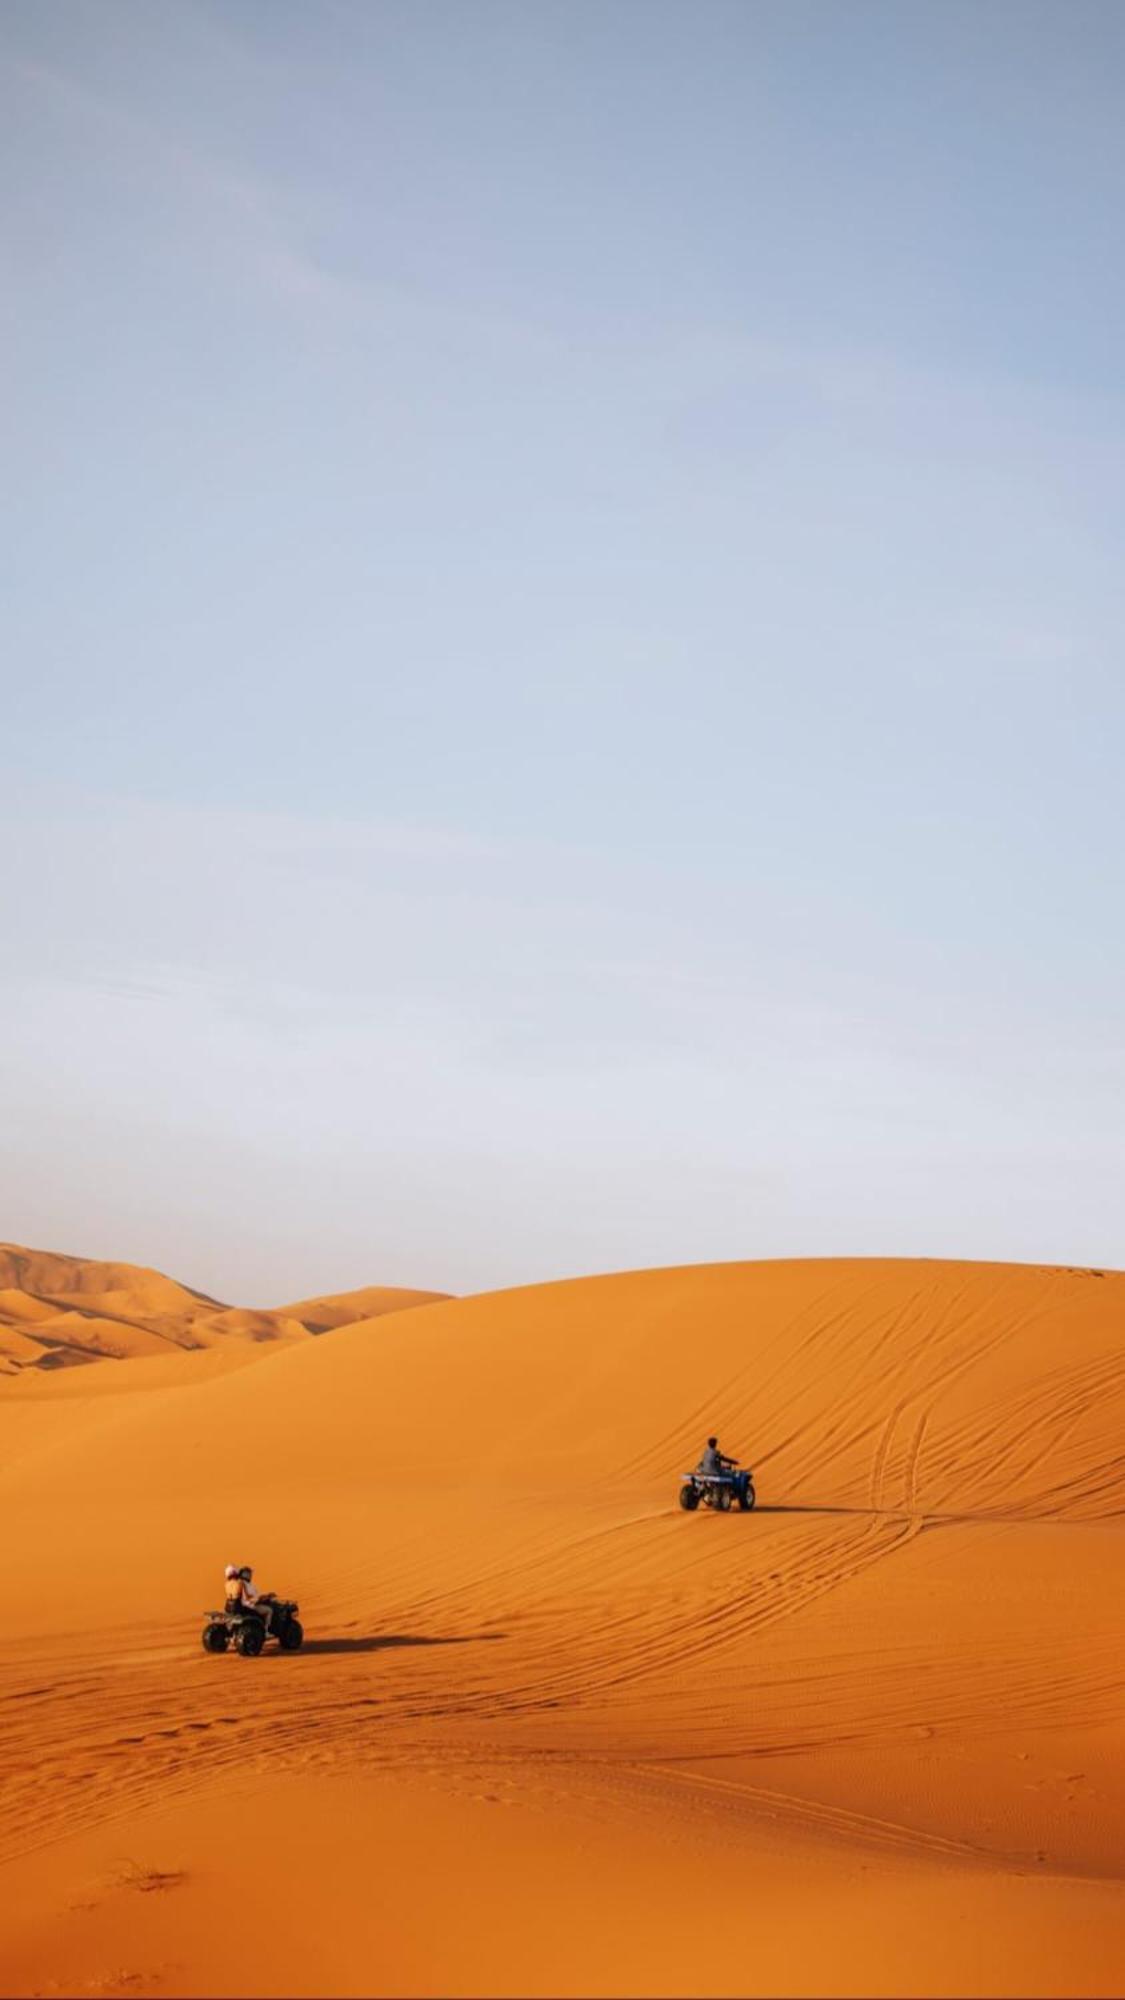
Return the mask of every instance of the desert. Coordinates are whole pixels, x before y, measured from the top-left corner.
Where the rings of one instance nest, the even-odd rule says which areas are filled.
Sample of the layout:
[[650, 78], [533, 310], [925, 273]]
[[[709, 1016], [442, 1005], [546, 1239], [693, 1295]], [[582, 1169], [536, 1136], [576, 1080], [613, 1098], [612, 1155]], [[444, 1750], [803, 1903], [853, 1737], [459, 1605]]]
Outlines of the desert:
[[[302, 1337], [246, 1338], [246, 1319], [207, 1300], [211, 1344], [47, 1369], [27, 1361], [2, 1381], [4, 1946], [0, 1992], [185, 1994], [1114, 1993], [1125, 1971], [1125, 1728], [1120, 1717], [1124, 1276], [1110, 1271], [920, 1260], [809, 1260], [652, 1270], [412, 1304]], [[231, 1555], [301, 1606], [303, 1649], [208, 1657], [198, 1635]], [[72, 1266], [8, 1252], [9, 1281], [87, 1300], [100, 1321], [113, 1294], [150, 1326], [181, 1306], [185, 1289], [150, 1275]], [[754, 1468], [753, 1512], [682, 1511], [677, 1488], [709, 1431]]]
[[1125, 1995], [1125, 1019], [1125, 342], [1125, 4], [1098, 0], [4, 0], [0, 7], [0, 416], [6, 496], [0, 648], [0, 2000], [1021, 2000]]

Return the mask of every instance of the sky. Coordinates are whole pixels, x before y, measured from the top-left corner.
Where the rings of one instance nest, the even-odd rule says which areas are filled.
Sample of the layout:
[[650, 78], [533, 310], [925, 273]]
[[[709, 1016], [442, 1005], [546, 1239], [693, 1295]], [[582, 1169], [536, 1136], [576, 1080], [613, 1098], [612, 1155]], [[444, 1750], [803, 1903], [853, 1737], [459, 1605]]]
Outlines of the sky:
[[1119, 551], [1125, 507], [1125, 8], [1106, 0], [356, 0], [6, 0], [0, 15], [0, 404], [3, 444], [0, 957], [0, 1236], [38, 1246], [150, 1264], [241, 1304], [378, 1282], [465, 1291], [650, 1264], [825, 1254], [947, 1256], [1125, 1266], [1125, 576]]

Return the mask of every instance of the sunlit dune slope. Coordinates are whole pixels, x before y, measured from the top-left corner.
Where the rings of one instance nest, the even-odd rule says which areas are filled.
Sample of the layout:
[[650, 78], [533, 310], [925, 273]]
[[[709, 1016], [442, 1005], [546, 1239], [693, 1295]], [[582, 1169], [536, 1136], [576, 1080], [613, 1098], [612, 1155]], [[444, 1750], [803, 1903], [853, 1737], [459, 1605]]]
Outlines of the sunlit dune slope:
[[299, 1340], [358, 1319], [429, 1303], [437, 1294], [376, 1286], [282, 1308], [259, 1310], [231, 1307], [147, 1268], [75, 1257], [0, 1244], [0, 1377], [25, 1371], [52, 1372], [100, 1359], [120, 1360], [165, 1354], [174, 1349], [197, 1351], [229, 1338], [258, 1344]]
[[[222, 1897], [257, 1897], [272, 1875], [285, 1883], [287, 1949], [246, 1969], [242, 1991], [1114, 1993], [1125, 1975], [1125, 1607], [1119, 1585], [1125, 1516], [1125, 1276], [1111, 1272], [940, 1262], [826, 1260], [669, 1269], [547, 1285], [449, 1302], [279, 1347], [269, 1364], [9, 1414], [28, 1419], [18, 1460], [0, 1473], [0, 1507], [36, 1524], [0, 1552], [0, 1590], [18, 1647], [6, 1679], [9, 1880], [30, 1901], [17, 1969], [87, 1984], [132, 1919], [127, 1885], [93, 1896], [102, 1916], [66, 1915], [53, 1855], [92, 1881], [126, 1816], [132, 1845], [184, 1879], [183, 1895], [145, 1904], [143, 1990], [228, 1992], [231, 1963], [212, 1951], [207, 1831], [261, 1786], [254, 1841], [224, 1851]], [[310, 1644], [295, 1658], [206, 1659], [194, 1623], [232, 1557], [301, 1600]], [[677, 1482], [711, 1432], [755, 1467], [760, 1508], [747, 1516], [681, 1512]], [[421, 1859], [428, 1849], [459, 1858], [440, 1890]], [[525, 1924], [514, 1934], [508, 1913], [515, 1880]]]
[[[313, 1343], [285, 1355], [267, 1377], [226, 1380], [210, 1389], [206, 1418], [215, 1441], [230, 1442], [252, 1418], [301, 1463], [301, 1478], [360, 1487], [412, 1474], [422, 1459], [429, 1479], [481, 1488], [593, 1489], [607, 1482], [639, 1494], [675, 1497], [676, 1474], [693, 1463], [708, 1430], [755, 1463], [763, 1501], [897, 1513], [1109, 1518], [1125, 1508], [1125, 1276], [1005, 1265], [827, 1260], [699, 1267], [634, 1273], [508, 1291], [430, 1306], [422, 1318], [389, 1319], [373, 1344], [362, 1319], [338, 1331], [326, 1353]], [[159, 1432], [147, 1415], [145, 1452], [160, 1485], [194, 1473], [194, 1434], [173, 1403]]]
[[[271, 1367], [199, 1377], [190, 1388], [99, 1402], [56, 1465], [43, 1432], [43, 1509], [67, 1512], [71, 1487], [130, 1525], [134, 1549], [161, 1549], [159, 1591], [170, 1614], [186, 1577], [207, 1581], [214, 1556], [199, 1514], [255, 1536], [272, 1565], [312, 1558], [322, 1579], [333, 1569], [320, 1538], [350, 1550], [357, 1537], [355, 1507], [370, 1493], [408, 1528], [417, 1499], [459, 1489], [457, 1506], [519, 1508], [515, 1494], [590, 1507], [612, 1491], [618, 1505], [671, 1505], [708, 1432], [754, 1464], [763, 1505], [855, 1511], [858, 1532], [869, 1515], [896, 1535], [924, 1517], [1111, 1520], [1125, 1511], [1125, 1278], [1118, 1274], [995, 1265], [830, 1260], [698, 1267], [635, 1273], [488, 1294], [383, 1319], [376, 1342], [365, 1320], [276, 1352]], [[102, 1533], [90, 1505], [54, 1542], [63, 1571], [80, 1533]], [[128, 1615], [106, 1596], [103, 1616]], [[380, 1519], [376, 1545], [394, 1539]]]

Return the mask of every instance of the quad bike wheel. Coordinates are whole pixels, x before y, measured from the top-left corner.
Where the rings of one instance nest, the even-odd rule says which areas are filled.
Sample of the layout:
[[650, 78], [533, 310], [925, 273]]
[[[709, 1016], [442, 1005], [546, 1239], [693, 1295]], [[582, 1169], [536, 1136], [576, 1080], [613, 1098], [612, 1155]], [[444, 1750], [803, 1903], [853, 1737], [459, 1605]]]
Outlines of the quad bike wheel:
[[686, 1511], [694, 1511], [698, 1508], [700, 1495], [697, 1490], [691, 1486], [685, 1485], [680, 1487], [679, 1496], [679, 1506]]
[[261, 1653], [265, 1639], [264, 1629], [258, 1620], [246, 1620], [239, 1628], [235, 1641], [238, 1652], [245, 1657], [256, 1657]]
[[748, 1483], [744, 1491], [740, 1492], [738, 1503], [740, 1510], [746, 1512], [753, 1510], [756, 1502], [756, 1494], [753, 1485]]
[[729, 1511], [731, 1504], [731, 1493], [728, 1486], [722, 1485], [714, 1489], [713, 1505], [719, 1511]]
[[301, 1647], [304, 1635], [303, 1628], [298, 1620], [291, 1617], [286, 1622], [281, 1629], [279, 1636], [279, 1644], [282, 1651], [296, 1651]]
[[224, 1625], [216, 1623], [205, 1627], [202, 1634], [202, 1644], [204, 1649], [211, 1653], [222, 1653], [226, 1651], [229, 1643], [229, 1633]]

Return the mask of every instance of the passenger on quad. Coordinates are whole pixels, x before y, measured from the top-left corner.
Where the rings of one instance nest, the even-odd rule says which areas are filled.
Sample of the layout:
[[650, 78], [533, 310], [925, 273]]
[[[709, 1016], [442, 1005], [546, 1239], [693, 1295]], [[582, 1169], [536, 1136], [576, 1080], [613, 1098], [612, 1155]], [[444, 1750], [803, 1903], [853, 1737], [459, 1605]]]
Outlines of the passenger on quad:
[[270, 1607], [274, 1601], [274, 1592], [258, 1592], [253, 1582], [253, 1570], [251, 1565], [236, 1566], [228, 1564], [225, 1571], [226, 1607], [227, 1614], [249, 1615], [260, 1619], [268, 1629], [270, 1618]]
[[253, 1571], [250, 1565], [238, 1566], [228, 1563], [225, 1569], [225, 1584], [226, 1606], [228, 1612], [243, 1612], [252, 1610], [256, 1607], [260, 1594], [252, 1583]]
[[227, 1563], [224, 1573], [224, 1609], [205, 1613], [203, 1648], [209, 1652], [225, 1652], [232, 1642], [240, 1653], [255, 1657], [261, 1653], [267, 1639], [276, 1640], [283, 1652], [297, 1651], [302, 1644], [304, 1633], [298, 1618], [299, 1605], [296, 1600], [280, 1600], [274, 1592], [259, 1592], [254, 1584], [252, 1566]]

